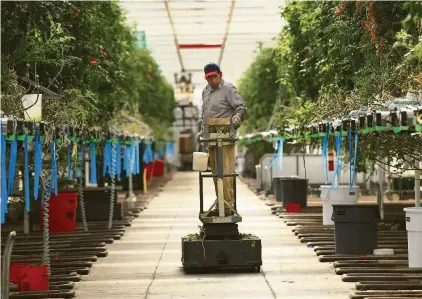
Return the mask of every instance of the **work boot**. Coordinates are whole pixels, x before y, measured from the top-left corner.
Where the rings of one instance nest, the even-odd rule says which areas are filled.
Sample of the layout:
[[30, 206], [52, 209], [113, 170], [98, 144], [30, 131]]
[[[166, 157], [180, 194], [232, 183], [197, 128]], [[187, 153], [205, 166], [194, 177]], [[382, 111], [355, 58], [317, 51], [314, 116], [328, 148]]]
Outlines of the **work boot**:
[[234, 212], [233, 211], [229, 209], [225, 209], [225, 216], [233, 216], [234, 214]]
[[210, 217], [215, 216], [219, 216], [219, 209], [218, 207], [214, 207], [214, 209], [209, 212], [208, 215]]

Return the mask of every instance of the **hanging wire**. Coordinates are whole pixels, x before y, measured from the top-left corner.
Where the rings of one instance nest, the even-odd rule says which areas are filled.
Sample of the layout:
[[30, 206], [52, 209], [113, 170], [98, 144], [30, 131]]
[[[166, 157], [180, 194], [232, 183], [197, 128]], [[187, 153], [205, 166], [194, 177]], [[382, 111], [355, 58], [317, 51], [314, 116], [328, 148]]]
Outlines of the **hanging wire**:
[[[109, 210], [109, 214], [108, 229], [111, 229], [113, 224], [114, 208], [115, 189], [116, 183], [116, 162], [117, 158], [116, 155], [117, 151], [116, 150], [117, 146], [116, 141], [112, 142], [111, 161], [111, 169], [110, 173], [111, 179], [110, 202]], [[118, 143], [120, 141], [118, 140], [117, 140]]]

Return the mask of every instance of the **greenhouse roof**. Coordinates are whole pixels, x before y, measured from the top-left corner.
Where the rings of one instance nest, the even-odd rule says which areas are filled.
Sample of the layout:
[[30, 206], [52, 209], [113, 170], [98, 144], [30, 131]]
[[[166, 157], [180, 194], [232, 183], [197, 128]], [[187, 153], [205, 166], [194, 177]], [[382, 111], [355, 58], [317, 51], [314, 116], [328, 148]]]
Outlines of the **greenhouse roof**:
[[280, 14], [280, 7], [285, 0], [262, 0], [258, 1], [246, 0], [171, 0], [167, 1], [155, 0], [142, 0], [138, 1], [121, 1], [121, 5], [125, 11], [129, 25], [136, 25], [136, 31], [145, 33], [145, 46], [149, 49], [161, 68], [164, 75], [170, 83], [174, 83], [174, 74], [184, 70], [193, 74], [193, 82], [197, 89], [201, 89], [205, 84], [203, 77], [203, 68], [206, 63], [213, 62], [219, 63], [226, 79], [235, 84], [252, 61], [258, 42], [262, 41], [265, 45], [274, 43], [273, 38], [279, 33], [282, 26], [282, 20]]

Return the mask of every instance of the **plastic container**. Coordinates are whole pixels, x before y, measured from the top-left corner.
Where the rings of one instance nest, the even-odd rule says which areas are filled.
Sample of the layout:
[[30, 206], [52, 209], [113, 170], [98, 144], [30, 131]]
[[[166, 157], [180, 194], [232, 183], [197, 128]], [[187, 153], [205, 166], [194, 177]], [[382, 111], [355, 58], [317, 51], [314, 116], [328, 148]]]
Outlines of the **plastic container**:
[[164, 172], [166, 164], [166, 162], [164, 160], [158, 159], [154, 162], [154, 166], [153, 175], [155, 177], [162, 177], [164, 176]]
[[333, 212], [332, 217], [335, 224], [335, 250], [336, 254], [347, 254], [351, 255], [372, 254], [377, 247], [378, 227], [378, 223], [380, 220], [379, 205], [347, 205], [341, 204], [339, 205], [333, 205]]
[[154, 162], [150, 162], [150, 163], [144, 165], [144, 171], [146, 171], [146, 178], [148, 181], [152, 179], [154, 171]]
[[[76, 212], [78, 200], [78, 192], [59, 192], [58, 196], [55, 196], [52, 192], [49, 202], [49, 232], [74, 232], [76, 224]], [[41, 207], [40, 211], [41, 227], [40, 227], [43, 232], [43, 210]], [[41, 206], [41, 200], [39, 200], [40, 204]]]
[[194, 152], [193, 155], [193, 170], [200, 171], [206, 171], [208, 168], [208, 153], [200, 152]]
[[261, 168], [261, 164], [260, 166], [259, 164], [255, 166], [256, 172], [256, 180], [255, 187], [256, 191], [261, 191], [262, 189], [262, 183]]
[[301, 204], [293, 203], [287, 203], [286, 206], [286, 212], [289, 213], [300, 213], [301, 211]]
[[331, 188], [331, 185], [321, 185], [320, 187], [321, 193], [320, 197], [321, 197], [323, 205], [323, 225], [335, 225], [331, 218], [333, 213], [333, 205], [346, 204], [357, 204], [359, 197], [359, 186], [352, 186], [354, 187], [339, 185], [341, 186]]
[[409, 264], [409, 268], [422, 268], [422, 255], [421, 251], [422, 247], [422, 207], [411, 207], [403, 209], [406, 213], [406, 226], [408, 237], [408, 248]]
[[28, 268], [29, 266], [29, 264], [11, 263], [10, 268], [10, 283], [15, 284], [19, 284], [20, 279], [19, 278], [21, 274], [22, 269]]
[[283, 203], [283, 208], [287, 209], [286, 208], [289, 203], [298, 204], [303, 208], [307, 206], [307, 193], [308, 189], [307, 180], [295, 177], [282, 177], [273, 179], [274, 191], [275, 197], [277, 202]]
[[19, 280], [18, 284], [20, 292], [27, 291], [36, 291], [49, 290], [48, 271], [47, 265], [38, 265], [36, 266], [31, 266], [21, 269], [19, 275]]

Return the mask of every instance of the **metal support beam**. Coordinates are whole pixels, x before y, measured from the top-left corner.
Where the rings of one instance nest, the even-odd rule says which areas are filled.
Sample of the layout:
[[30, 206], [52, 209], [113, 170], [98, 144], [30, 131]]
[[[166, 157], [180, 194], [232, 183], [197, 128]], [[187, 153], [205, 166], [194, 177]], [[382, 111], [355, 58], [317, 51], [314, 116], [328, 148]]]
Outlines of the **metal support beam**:
[[178, 40], [177, 35], [172, 17], [169, 5], [169, 1], [167, 0], [164, 1], [169, 21], [172, 29], [173, 37], [179, 61], [181, 67], [181, 71], [184, 71], [184, 65], [180, 50], [179, 44]]
[[225, 48], [226, 43], [230, 29], [230, 27], [234, 10], [235, 4], [235, 0], [232, 0], [230, 8], [225, 32], [224, 36], [220, 53], [218, 63], [220, 66], [221, 64]]

